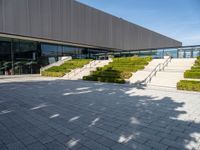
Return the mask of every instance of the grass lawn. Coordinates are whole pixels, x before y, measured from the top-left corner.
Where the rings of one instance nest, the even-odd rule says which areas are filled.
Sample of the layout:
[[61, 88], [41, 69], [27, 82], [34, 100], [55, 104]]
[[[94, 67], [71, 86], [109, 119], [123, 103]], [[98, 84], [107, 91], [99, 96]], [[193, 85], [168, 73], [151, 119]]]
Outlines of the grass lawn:
[[196, 81], [186, 80], [181, 80], [181, 81], [177, 83], [177, 89], [180, 90], [195, 91], [196, 91], [200, 92], [200, 81]]
[[67, 73], [74, 69], [78, 68], [82, 68], [85, 65], [91, 62], [93, 60], [89, 59], [74, 59], [70, 60], [59, 66], [54, 66], [44, 71], [42, 71], [42, 76], [58, 77], [62, 77], [63, 76]]
[[200, 79], [200, 57], [197, 57], [197, 60], [196, 60], [194, 65], [192, 66], [190, 70], [186, 70], [184, 73], [184, 78], [199, 79]]
[[127, 79], [131, 77], [133, 72], [135, 72], [144, 68], [152, 59], [151, 57], [124, 57], [122, 58], [113, 58], [113, 62], [109, 63], [109, 65], [107, 65], [101, 68], [97, 68], [97, 71], [92, 72], [91, 75], [83, 77], [84, 80], [95, 81], [105, 82], [118, 83], [125, 83], [125, 79]]
[[[196, 91], [200, 92], [200, 81], [190, 80], [182, 80], [178, 82], [177, 85], [177, 89], [180, 90], [195, 91]], [[186, 70], [184, 73], [184, 78], [195, 79], [200, 79], [200, 57], [197, 57], [197, 60], [196, 60], [194, 65], [192, 66], [190, 70]]]

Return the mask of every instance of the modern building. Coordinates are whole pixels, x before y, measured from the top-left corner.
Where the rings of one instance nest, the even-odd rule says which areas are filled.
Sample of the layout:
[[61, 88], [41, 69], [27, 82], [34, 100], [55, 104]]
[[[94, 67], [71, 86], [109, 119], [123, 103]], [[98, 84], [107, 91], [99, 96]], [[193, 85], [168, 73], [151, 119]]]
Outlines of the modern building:
[[[152, 51], [159, 48], [178, 47], [182, 46], [181, 42], [175, 40], [155, 32], [106, 13], [73, 0], [0, 0], [0, 74], [9, 74], [14, 71], [15, 74], [28, 73], [38, 73], [40, 68], [41, 67], [58, 60], [60, 57], [69, 55], [75, 58], [93, 58], [98, 57], [101, 53], [114, 52], [117, 56], [117, 52], [124, 52], [124, 55], [134, 55], [137, 50], [152, 50], [151, 52], [157, 55], [157, 51], [153, 52]], [[147, 51], [148, 54], [151, 51]]]

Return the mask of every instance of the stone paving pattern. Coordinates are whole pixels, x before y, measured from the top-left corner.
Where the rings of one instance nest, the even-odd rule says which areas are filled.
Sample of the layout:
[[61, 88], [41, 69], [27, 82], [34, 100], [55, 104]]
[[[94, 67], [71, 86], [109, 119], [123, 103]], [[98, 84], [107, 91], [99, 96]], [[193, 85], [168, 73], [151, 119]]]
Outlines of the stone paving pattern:
[[167, 89], [155, 87], [150, 87], [146, 89], [140, 88], [135, 88], [130, 85], [119, 85], [80, 81], [52, 80], [45, 80], [5, 79], [0, 79], [0, 150], [94, 150], [179, 150], [190, 149], [196, 150], [200, 149], [200, 93], [176, 91], [175, 89]]

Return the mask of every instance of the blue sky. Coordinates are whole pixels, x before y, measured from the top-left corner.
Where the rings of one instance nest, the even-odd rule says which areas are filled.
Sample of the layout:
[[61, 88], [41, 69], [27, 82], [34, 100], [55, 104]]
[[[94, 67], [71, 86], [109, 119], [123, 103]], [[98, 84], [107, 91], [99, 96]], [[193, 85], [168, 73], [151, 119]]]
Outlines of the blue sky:
[[200, 0], [77, 0], [81, 2], [119, 17], [152, 30], [160, 33], [183, 42], [183, 45], [200, 45]]

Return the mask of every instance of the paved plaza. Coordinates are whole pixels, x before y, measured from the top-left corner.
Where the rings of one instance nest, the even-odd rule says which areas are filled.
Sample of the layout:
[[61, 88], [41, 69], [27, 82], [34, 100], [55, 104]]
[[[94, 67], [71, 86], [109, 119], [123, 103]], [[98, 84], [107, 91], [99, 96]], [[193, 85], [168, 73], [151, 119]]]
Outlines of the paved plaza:
[[176, 91], [175, 89], [160, 87], [153, 87], [146, 88], [140, 87], [136, 88], [132, 85], [122, 85], [101, 83], [81, 81], [70, 81], [57, 79], [45, 78], [35, 76], [28, 78], [24, 77], [18, 78], [0, 78], [0, 150], [65, 150], [69, 149], [76, 150], [171, 150], [182, 150], [187, 149], [196, 150], [200, 150], [200, 93]]

